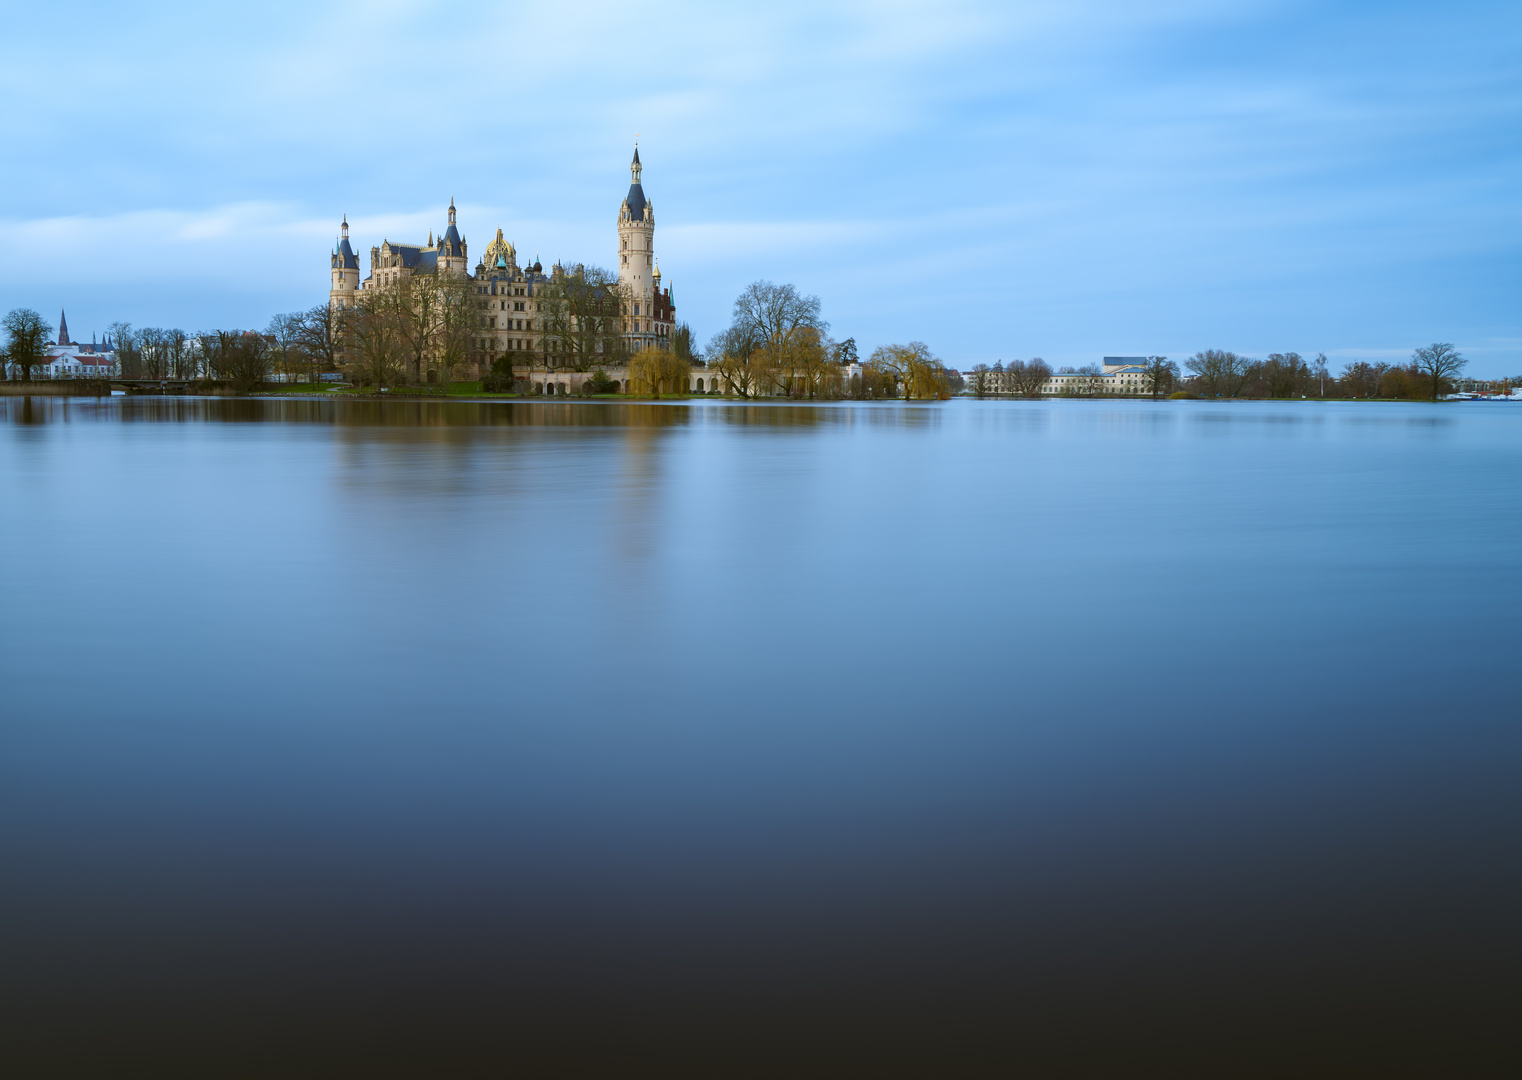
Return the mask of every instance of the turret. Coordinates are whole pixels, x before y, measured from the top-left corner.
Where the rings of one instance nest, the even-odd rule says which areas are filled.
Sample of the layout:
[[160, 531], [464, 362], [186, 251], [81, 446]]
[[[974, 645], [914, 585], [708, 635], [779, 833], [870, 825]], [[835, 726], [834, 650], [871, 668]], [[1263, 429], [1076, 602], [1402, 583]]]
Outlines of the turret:
[[330, 306], [352, 306], [355, 302], [360, 284], [358, 260], [350, 244], [347, 221], [345, 214], [340, 229], [340, 235], [330, 258], [331, 275], [330, 296]]
[[641, 184], [642, 168], [636, 144], [631, 166], [631, 186], [620, 208], [617, 227], [619, 236], [619, 281], [627, 290], [632, 301], [647, 303], [653, 287], [654, 257], [653, 238], [655, 222], [652, 204], [646, 197]]
[[440, 270], [462, 273], [467, 272], [466, 245], [456, 226], [456, 209], [452, 197], [448, 212], [448, 228], [437, 242], [438, 260], [437, 265]]

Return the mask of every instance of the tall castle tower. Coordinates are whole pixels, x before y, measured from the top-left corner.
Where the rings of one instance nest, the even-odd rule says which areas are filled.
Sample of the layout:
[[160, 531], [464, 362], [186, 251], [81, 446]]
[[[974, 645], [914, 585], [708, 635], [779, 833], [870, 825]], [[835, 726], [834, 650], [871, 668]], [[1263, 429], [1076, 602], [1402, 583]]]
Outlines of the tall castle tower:
[[348, 227], [345, 214], [341, 227], [341, 236], [335, 247], [331, 257], [330, 307], [353, 306], [357, 300], [357, 293], [360, 286], [359, 265], [348, 238]]
[[466, 254], [467, 250], [466, 244], [458, 231], [456, 223], [456, 210], [453, 198], [451, 197], [448, 213], [448, 227], [436, 246], [437, 256], [436, 269], [454, 273], [460, 276], [466, 276], [468, 271]]
[[655, 223], [652, 203], [647, 200], [641, 185], [641, 164], [637, 144], [631, 164], [631, 186], [620, 208], [617, 225], [620, 244], [618, 268], [620, 285], [624, 286], [632, 302], [639, 304], [642, 313], [648, 312], [654, 286], [654, 259], [653, 238]]

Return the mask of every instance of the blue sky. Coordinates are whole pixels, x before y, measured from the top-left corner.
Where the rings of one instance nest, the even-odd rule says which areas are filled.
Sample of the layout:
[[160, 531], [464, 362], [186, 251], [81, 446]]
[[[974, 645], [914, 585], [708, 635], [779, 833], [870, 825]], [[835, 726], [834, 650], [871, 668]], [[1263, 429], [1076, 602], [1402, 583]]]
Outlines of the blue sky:
[[442, 225], [452, 195], [473, 254], [501, 227], [523, 254], [611, 265], [633, 134], [640, 131], [646, 190], [657, 208], [657, 253], [679, 309], [703, 340], [724, 325], [735, 293], [759, 277], [819, 294], [834, 332], [863, 346], [920, 338], [955, 366], [1039, 355], [1054, 363], [1091, 362], [1103, 354], [1325, 352], [1334, 361], [1405, 358], [1418, 343], [1457, 342], [1477, 375], [1522, 375], [1522, 11], [1512, 3], [856, 3], [507, 5], [491, 3], [5, 4], [6, 56], [0, 64], [0, 309], [32, 305], [85, 337], [114, 320], [195, 329], [255, 325], [326, 298], [328, 252], [344, 212], [360, 253], [383, 238], [417, 241]]

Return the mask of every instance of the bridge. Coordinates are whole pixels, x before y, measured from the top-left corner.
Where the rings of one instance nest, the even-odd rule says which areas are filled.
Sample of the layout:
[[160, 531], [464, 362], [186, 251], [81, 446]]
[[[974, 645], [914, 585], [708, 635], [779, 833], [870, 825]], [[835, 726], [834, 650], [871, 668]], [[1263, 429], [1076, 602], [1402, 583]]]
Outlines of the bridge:
[[157, 379], [126, 379], [113, 377], [109, 381], [113, 390], [121, 389], [130, 394], [185, 394], [198, 380], [165, 378]]

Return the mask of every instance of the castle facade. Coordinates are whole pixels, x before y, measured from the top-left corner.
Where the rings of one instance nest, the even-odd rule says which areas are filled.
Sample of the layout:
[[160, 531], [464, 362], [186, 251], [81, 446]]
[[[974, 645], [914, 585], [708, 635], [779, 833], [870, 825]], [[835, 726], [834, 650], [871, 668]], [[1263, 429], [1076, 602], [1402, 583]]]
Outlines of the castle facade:
[[[568, 377], [578, 361], [558, 350], [535, 295], [567, 274], [570, 268], [555, 266], [547, 273], [538, 261], [520, 266], [515, 245], [505, 238], [501, 227], [471, 268], [467, 242], [458, 229], [455, 204], [451, 198], [446, 229], [435, 239], [431, 232], [425, 244], [398, 243], [386, 239], [370, 249], [369, 274], [362, 278], [359, 260], [350, 244], [346, 215], [330, 259], [330, 305], [336, 308], [355, 306], [367, 291], [387, 288], [412, 275], [435, 273], [458, 275], [474, 284], [482, 305], [475, 343], [477, 373], [487, 370], [494, 359], [506, 355], [517, 366]], [[667, 348], [676, 325], [671, 287], [663, 285], [654, 247], [655, 223], [653, 204], [644, 193], [641, 180], [642, 169], [637, 146], [630, 167], [632, 180], [616, 217], [620, 336], [626, 354], [649, 348]], [[536, 386], [570, 387], [572, 380], [559, 376], [551, 381], [540, 377]]]

